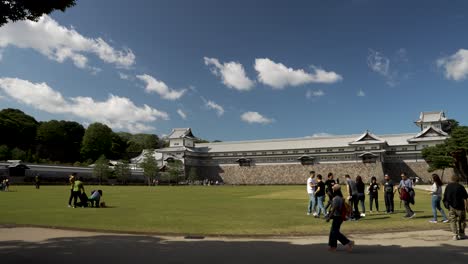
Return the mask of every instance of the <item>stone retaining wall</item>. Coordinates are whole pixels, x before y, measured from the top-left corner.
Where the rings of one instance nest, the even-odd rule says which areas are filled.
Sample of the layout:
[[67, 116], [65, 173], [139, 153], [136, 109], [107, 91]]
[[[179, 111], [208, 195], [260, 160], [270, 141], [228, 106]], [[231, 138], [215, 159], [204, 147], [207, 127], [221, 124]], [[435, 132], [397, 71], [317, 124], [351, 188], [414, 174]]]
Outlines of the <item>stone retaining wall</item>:
[[[344, 174], [350, 174], [354, 180], [357, 175], [360, 175], [365, 183], [369, 183], [372, 176], [377, 177], [377, 182], [382, 182], [384, 174], [388, 173], [394, 181], [399, 181], [401, 172], [405, 172], [410, 177], [420, 177], [422, 182], [426, 183], [430, 182], [432, 173], [438, 173], [441, 177], [443, 171], [427, 172], [428, 164], [423, 161], [419, 162], [373, 163], [364, 163], [360, 162], [352, 163], [323, 163], [311, 165], [291, 164], [271, 164], [246, 166], [232, 165], [210, 166], [203, 166], [197, 167], [197, 173], [201, 178], [205, 178], [216, 181], [222, 181], [227, 184], [263, 185], [272, 184], [303, 184], [309, 175], [309, 171], [314, 170], [317, 174], [321, 174], [325, 180], [328, 173], [331, 171], [340, 182], [344, 182]], [[453, 169], [447, 169], [444, 173], [443, 181], [447, 182], [449, 178], [453, 173]]]

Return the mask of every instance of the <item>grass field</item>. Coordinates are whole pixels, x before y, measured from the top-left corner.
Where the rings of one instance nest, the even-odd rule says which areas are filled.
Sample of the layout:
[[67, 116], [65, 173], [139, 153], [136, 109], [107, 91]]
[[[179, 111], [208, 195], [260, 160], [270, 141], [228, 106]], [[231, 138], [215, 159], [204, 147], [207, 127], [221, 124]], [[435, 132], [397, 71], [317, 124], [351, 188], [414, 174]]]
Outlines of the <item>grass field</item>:
[[[69, 192], [68, 186], [43, 186], [38, 191], [32, 186], [12, 186], [10, 192], [0, 192], [1, 209], [0, 216], [0, 224], [30, 225], [131, 232], [147, 232], [161, 234], [198, 235], [238, 235], [242, 236], [265, 235], [310, 235], [327, 234], [331, 223], [305, 215], [308, 199], [304, 186], [159, 186], [155, 187], [137, 186], [100, 186], [104, 193], [102, 200], [110, 207], [106, 208], [67, 208]], [[342, 230], [346, 233], [376, 232], [402, 230], [449, 229], [449, 224], [431, 224], [427, 222], [431, 219], [430, 195], [423, 191], [417, 191], [416, 202], [412, 209], [418, 214], [414, 219], [403, 219], [404, 208], [399, 206], [399, 198], [395, 198], [396, 214], [389, 215], [382, 213], [367, 213], [365, 218], [356, 222], [346, 221]], [[383, 196], [379, 196], [380, 210], [384, 209]], [[98, 186], [86, 186], [87, 194]], [[366, 210], [369, 210], [368, 197], [366, 197]]]

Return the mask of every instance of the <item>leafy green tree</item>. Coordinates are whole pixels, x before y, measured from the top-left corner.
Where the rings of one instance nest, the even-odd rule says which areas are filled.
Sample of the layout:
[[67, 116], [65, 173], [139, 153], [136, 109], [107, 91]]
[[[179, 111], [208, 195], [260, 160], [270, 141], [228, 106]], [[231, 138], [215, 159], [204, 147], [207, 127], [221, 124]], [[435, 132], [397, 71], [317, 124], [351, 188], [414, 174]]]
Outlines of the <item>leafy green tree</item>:
[[195, 167], [191, 167], [188, 174], [188, 179], [189, 181], [194, 182], [198, 180], [199, 180], [199, 175], [198, 177], [197, 169]]
[[76, 0], [42, 0], [38, 1], [34, 0], [0, 0], [0, 27], [10, 21], [27, 20], [37, 21], [43, 14], [48, 14], [55, 10], [59, 10], [64, 11], [68, 8], [72, 7], [76, 4]]
[[8, 160], [10, 156], [10, 151], [7, 145], [1, 145], [0, 148], [0, 160]]
[[93, 168], [93, 176], [97, 178], [98, 178], [100, 186], [102, 183], [102, 181], [106, 179], [110, 176], [111, 170], [109, 167], [109, 162], [104, 155], [101, 155], [97, 161], [96, 159], [96, 161]]
[[173, 182], [177, 183], [184, 178], [183, 163], [179, 160], [175, 160], [167, 163], [168, 169], [169, 182]]
[[13, 160], [20, 160], [25, 161], [27, 158], [27, 152], [19, 148], [14, 148], [11, 152], [11, 156]]
[[118, 133], [112, 133], [112, 143], [110, 151], [110, 158], [114, 160], [119, 160], [124, 158], [127, 159], [127, 155], [126, 151], [127, 147], [127, 142], [124, 137], [123, 139]]
[[38, 126], [38, 122], [32, 117], [17, 109], [4, 109], [0, 111], [0, 130], [2, 135], [0, 138], [0, 145], [6, 144], [10, 149], [17, 147], [23, 149], [23, 150], [34, 149], [36, 136], [36, 131]]
[[160, 176], [159, 169], [156, 159], [153, 155], [154, 150], [150, 149], [144, 153], [144, 157], [142, 162], [138, 166], [143, 169], [144, 173], [144, 175], [147, 179], [149, 186], [153, 181], [153, 180]]
[[45, 122], [41, 122], [37, 130], [37, 153], [40, 158], [63, 162], [73, 162], [80, 159], [80, 146], [85, 130], [83, 126], [77, 122], [52, 120]]
[[468, 150], [468, 126], [455, 126], [451, 131], [450, 137], [442, 144], [424, 149], [422, 153], [423, 157], [431, 167], [428, 169], [432, 171], [438, 169], [453, 168], [456, 174], [460, 175], [463, 179], [467, 180], [468, 172], [468, 162], [467, 158]]
[[122, 184], [126, 184], [128, 179], [131, 175], [131, 172], [128, 161], [126, 160], [121, 160], [114, 168], [114, 172], [117, 179], [119, 179]]
[[112, 139], [113, 133], [111, 129], [107, 126], [103, 124], [99, 123], [92, 123], [86, 130], [84, 134], [81, 149], [81, 156], [83, 160], [90, 159], [94, 160], [98, 159], [102, 155], [108, 156], [111, 152], [112, 144]]

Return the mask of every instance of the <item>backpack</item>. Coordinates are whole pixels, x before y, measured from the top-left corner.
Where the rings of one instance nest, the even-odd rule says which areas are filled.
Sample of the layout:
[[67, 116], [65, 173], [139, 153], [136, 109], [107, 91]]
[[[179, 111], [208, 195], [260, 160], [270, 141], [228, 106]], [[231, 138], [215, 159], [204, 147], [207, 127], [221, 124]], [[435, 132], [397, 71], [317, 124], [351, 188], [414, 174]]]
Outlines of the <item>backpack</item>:
[[350, 204], [343, 200], [343, 205], [342, 203], [340, 214], [341, 212], [341, 217], [343, 221], [346, 221], [352, 217], [352, 212], [353, 212]]

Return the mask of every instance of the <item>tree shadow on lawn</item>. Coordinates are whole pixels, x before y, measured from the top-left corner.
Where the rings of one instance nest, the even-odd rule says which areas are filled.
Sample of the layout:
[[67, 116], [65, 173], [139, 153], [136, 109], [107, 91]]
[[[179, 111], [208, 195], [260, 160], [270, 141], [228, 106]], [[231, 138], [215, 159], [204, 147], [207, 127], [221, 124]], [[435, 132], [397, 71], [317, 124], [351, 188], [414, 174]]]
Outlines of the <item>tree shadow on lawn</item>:
[[461, 246], [448, 245], [425, 247], [402, 247], [398, 245], [387, 246], [373, 245], [357, 245], [352, 253], [346, 252], [344, 248], [340, 245], [337, 252], [327, 252], [327, 240], [320, 244], [297, 245], [286, 242], [262, 241], [205, 241], [201, 240], [169, 241], [160, 238], [149, 236], [117, 235], [103, 235], [87, 237], [71, 237], [55, 238], [39, 242], [11, 241], [0, 241], [0, 259], [5, 263], [25, 264], [30, 263], [66, 264], [99, 263], [132, 263], [137, 264], [144, 263], [198, 263], [202, 264], [213, 263], [307, 263], [313, 260], [314, 263], [337, 263], [337, 261], [344, 261], [349, 264], [356, 263], [366, 263], [370, 261], [376, 261], [380, 264], [411, 263], [445, 263], [462, 264], [468, 261], [465, 241], [459, 241]]

